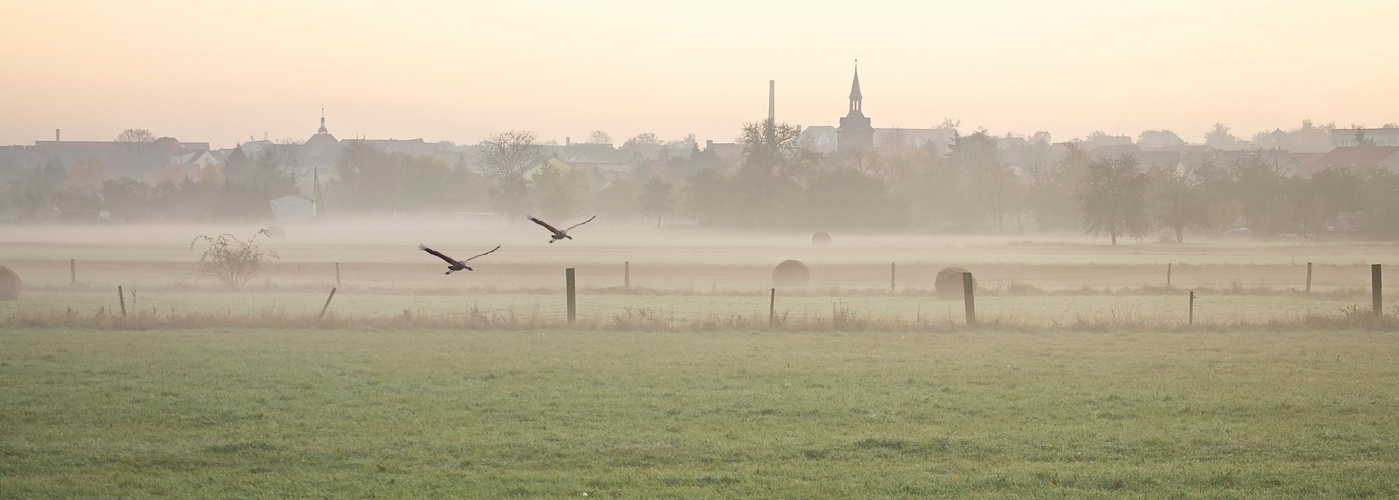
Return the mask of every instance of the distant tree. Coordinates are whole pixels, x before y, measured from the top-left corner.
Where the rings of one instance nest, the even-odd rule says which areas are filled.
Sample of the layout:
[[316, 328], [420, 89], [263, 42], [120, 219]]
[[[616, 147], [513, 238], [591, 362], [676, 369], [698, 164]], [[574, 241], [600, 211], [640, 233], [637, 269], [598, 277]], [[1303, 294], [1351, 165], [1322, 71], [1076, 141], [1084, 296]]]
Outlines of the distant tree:
[[602, 217], [609, 220], [624, 220], [640, 213], [640, 204], [641, 190], [635, 181], [627, 178], [619, 178], [611, 182], [592, 196], [592, 207]]
[[1069, 142], [1063, 157], [1048, 166], [1030, 168], [1031, 183], [1028, 199], [1031, 212], [1041, 230], [1075, 230], [1081, 227], [1082, 219], [1077, 195], [1092, 159], [1086, 150], [1076, 142]]
[[599, 144], [612, 145], [613, 140], [609, 134], [601, 130], [596, 130], [591, 133], [587, 141], [590, 144]]
[[663, 217], [674, 213], [674, 198], [672, 185], [658, 176], [653, 176], [645, 185], [644, 189], [640, 196], [641, 206], [645, 214], [656, 218], [657, 228], [661, 227]]
[[541, 155], [545, 149], [538, 142], [535, 132], [513, 130], [491, 136], [478, 145], [477, 152], [480, 159], [499, 186], [513, 177], [518, 177], [529, 163]]
[[1151, 170], [1151, 180], [1148, 198], [1150, 216], [1156, 226], [1169, 229], [1173, 232], [1176, 242], [1182, 243], [1185, 229], [1205, 227], [1208, 222], [1208, 212], [1197, 187], [1170, 167], [1156, 167]]
[[583, 192], [586, 191], [580, 171], [564, 171], [547, 163], [539, 169], [527, 183], [536, 207], [541, 211], [543, 216], [555, 220], [563, 220], [572, 218], [580, 204]]
[[739, 167], [733, 179], [730, 204], [734, 210], [733, 215], [748, 220], [738, 223], [745, 226], [778, 226], [791, 219], [792, 212], [800, 197], [800, 188], [792, 174], [802, 151], [796, 127], [788, 124], [778, 124], [771, 120], [745, 124], [738, 140], [743, 149]]
[[1116, 158], [1104, 158], [1090, 162], [1079, 193], [1080, 205], [1083, 213], [1086, 232], [1096, 235], [1108, 234], [1114, 247], [1119, 236], [1143, 237], [1148, 227], [1146, 196], [1150, 179], [1148, 175], [1140, 170], [1134, 157], [1125, 154]]
[[67, 184], [71, 187], [82, 188], [92, 188], [98, 186], [104, 181], [108, 179], [108, 169], [105, 162], [101, 157], [94, 155], [77, 160], [68, 174]]
[[964, 227], [984, 225], [988, 219], [997, 230], [1001, 229], [1006, 213], [1016, 207], [1019, 191], [1019, 182], [1012, 171], [1000, 159], [1000, 152], [993, 137], [983, 128], [972, 134], [957, 137], [950, 147], [947, 157], [949, 167], [957, 171], [956, 176], [962, 180], [959, 207], [953, 207], [953, 213], [957, 213]]
[[1210, 146], [1220, 149], [1231, 149], [1239, 146], [1240, 139], [1230, 133], [1230, 128], [1220, 123], [1216, 123], [1211, 130], [1206, 133], [1205, 138], [1205, 143]]
[[663, 141], [660, 140], [657, 135], [651, 132], [645, 132], [625, 141], [622, 148], [628, 149], [632, 149], [638, 146], [651, 146], [663, 144]]
[[134, 221], [148, 218], [151, 214], [155, 199], [153, 187], [148, 184], [126, 177], [102, 182], [101, 193], [104, 204], [112, 213], [115, 217]]
[[800, 220], [811, 229], [884, 230], [905, 228], [908, 222], [906, 206], [890, 196], [889, 188], [881, 181], [849, 168], [839, 168], [818, 173], [805, 189]]
[[116, 137], [115, 142], [134, 143], [142, 143], [153, 142], [157, 139], [149, 130], [143, 129], [127, 129], [122, 132]]
[[1374, 139], [1367, 136], [1363, 128], [1357, 127], [1354, 136], [1354, 145], [1357, 147], [1369, 147], [1377, 145]]

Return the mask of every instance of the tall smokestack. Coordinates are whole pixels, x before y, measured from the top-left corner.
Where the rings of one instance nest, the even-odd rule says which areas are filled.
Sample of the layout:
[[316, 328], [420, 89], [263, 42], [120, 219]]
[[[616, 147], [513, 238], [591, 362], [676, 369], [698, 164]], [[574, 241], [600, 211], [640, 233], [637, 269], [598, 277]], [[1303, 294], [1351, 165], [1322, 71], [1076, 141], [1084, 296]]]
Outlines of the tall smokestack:
[[61, 140], [61, 129], [56, 128], [55, 131], [55, 142], [60, 142]]
[[768, 121], [775, 121], [775, 80], [769, 80], [769, 98]]

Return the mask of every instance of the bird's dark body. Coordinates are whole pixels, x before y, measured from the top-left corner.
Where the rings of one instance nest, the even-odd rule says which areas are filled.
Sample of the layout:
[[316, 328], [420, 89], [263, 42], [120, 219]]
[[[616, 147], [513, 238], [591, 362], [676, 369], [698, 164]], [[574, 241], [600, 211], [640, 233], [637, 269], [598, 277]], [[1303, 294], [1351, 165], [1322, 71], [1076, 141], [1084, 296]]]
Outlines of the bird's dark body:
[[440, 258], [449, 264], [448, 270], [445, 274], [449, 275], [454, 272], [463, 270], [468, 271], [474, 271], [471, 267], [465, 265], [464, 263], [479, 257], [492, 253], [500, 248], [500, 245], [489, 251], [472, 257], [463, 261], [458, 261], [446, 255], [431, 249], [420, 243], [419, 248], [424, 251]]
[[545, 222], [532, 216], [527, 216], [527, 219], [543, 227], [551, 232], [551, 238], [550, 243], [564, 239], [574, 239], [567, 232], [577, 227], [592, 221], [596, 218], [596, 214], [594, 216], [578, 224], [576, 224], [564, 230], [560, 230]]

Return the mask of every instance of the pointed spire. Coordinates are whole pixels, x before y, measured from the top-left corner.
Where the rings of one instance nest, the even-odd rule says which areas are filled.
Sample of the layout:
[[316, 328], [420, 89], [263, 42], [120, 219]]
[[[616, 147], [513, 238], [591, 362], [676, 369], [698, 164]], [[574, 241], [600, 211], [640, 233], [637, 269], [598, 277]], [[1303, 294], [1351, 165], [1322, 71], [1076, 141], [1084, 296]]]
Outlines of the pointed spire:
[[328, 132], [327, 127], [326, 129], [325, 123], [324, 106], [322, 106], [322, 115], [320, 121], [320, 127], [317, 133], [318, 135], [327, 134]]
[[852, 88], [850, 95], [850, 100], [853, 102], [857, 102], [862, 100], [862, 96], [859, 83], [858, 74], [858, 59], [856, 59], [856, 63]]

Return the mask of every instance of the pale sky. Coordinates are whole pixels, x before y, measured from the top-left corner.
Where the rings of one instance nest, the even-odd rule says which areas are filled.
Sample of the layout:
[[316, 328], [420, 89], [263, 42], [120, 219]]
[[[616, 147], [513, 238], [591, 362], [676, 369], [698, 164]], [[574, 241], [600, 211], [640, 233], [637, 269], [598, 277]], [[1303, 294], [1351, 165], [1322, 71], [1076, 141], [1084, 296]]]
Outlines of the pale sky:
[[513, 129], [536, 131], [542, 139], [583, 141], [593, 129], [607, 131], [617, 143], [647, 130], [670, 140], [693, 132], [699, 140], [733, 141], [742, 123], [766, 118], [768, 80], [777, 80], [777, 119], [802, 126], [835, 125], [846, 110], [853, 60], [859, 58], [866, 113], [877, 127], [931, 128], [946, 117], [961, 120], [963, 131], [984, 127], [996, 134], [1050, 131], [1057, 142], [1097, 131], [1134, 136], [1147, 129], [1169, 129], [1196, 143], [1213, 123], [1221, 121], [1245, 139], [1262, 130], [1295, 128], [1304, 119], [1376, 127], [1399, 120], [1399, 2], [1378, 0], [984, 1], [623, 2], [523, 1], [518, 2], [309, 0], [243, 2], [0, 0], [0, 146], [50, 140], [58, 127], [66, 140], [111, 140], [125, 128], [147, 128], [157, 135], [230, 147], [251, 137], [304, 140], [315, 133], [322, 105], [335, 136], [476, 142], [493, 133]]

